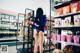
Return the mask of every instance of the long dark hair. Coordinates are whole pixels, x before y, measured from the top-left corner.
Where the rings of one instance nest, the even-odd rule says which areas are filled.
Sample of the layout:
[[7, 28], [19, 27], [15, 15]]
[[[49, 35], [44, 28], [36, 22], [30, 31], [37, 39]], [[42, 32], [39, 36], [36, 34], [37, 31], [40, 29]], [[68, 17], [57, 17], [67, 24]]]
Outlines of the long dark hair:
[[43, 9], [42, 8], [38, 8], [36, 12], [36, 17], [41, 17], [43, 14]]

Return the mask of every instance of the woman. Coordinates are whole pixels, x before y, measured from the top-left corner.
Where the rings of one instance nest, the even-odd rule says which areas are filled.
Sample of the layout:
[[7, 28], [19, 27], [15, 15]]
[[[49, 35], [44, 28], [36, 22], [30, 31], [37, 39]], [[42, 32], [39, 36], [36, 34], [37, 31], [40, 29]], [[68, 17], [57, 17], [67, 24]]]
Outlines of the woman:
[[43, 32], [44, 34], [44, 29], [46, 22], [46, 17], [47, 16], [43, 15], [43, 11], [42, 8], [38, 8], [36, 12], [36, 15], [35, 20], [33, 24], [34, 36], [34, 43], [35, 41], [34, 46], [34, 53], [37, 53], [37, 49], [39, 45], [40, 53], [43, 53], [43, 34], [44, 36]]

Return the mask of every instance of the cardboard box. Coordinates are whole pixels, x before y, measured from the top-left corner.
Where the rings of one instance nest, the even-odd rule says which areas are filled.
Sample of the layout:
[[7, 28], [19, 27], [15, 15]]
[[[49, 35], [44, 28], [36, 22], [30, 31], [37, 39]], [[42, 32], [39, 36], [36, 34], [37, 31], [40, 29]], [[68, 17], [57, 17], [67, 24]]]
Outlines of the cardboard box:
[[62, 26], [62, 22], [61, 18], [57, 18], [59, 19], [55, 19], [55, 26], [57, 27]]
[[75, 43], [79, 43], [79, 37], [77, 36], [73, 36], [74, 42]]
[[80, 0], [77, 5], [77, 11], [80, 11]]
[[63, 9], [63, 14], [67, 14], [70, 13], [70, 5], [66, 6], [64, 6]]
[[72, 36], [70, 35], [66, 35], [67, 42], [71, 42], [72, 38]]
[[71, 17], [69, 16], [70, 17], [66, 17], [64, 21], [64, 26], [70, 26], [71, 21]]
[[59, 16], [63, 14], [63, 8], [60, 8], [56, 9], [56, 15]]
[[72, 3], [70, 4], [71, 8], [71, 13], [73, 13], [77, 12], [77, 7], [78, 3], [76, 2], [74, 3]]
[[74, 18], [74, 26], [80, 26], [80, 15], [75, 15]]

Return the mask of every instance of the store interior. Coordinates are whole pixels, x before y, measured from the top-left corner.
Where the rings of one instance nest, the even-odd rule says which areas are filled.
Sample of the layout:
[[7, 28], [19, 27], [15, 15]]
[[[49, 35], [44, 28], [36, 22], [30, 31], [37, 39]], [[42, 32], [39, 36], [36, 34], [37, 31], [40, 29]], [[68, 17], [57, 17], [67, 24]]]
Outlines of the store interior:
[[[80, 0], [19, 0], [21, 1], [17, 0], [0, 0], [0, 53], [34, 53], [34, 44], [33, 29], [32, 24], [28, 24], [29, 22], [27, 21], [32, 21], [33, 23], [36, 16], [36, 12], [37, 8], [41, 7], [44, 11], [44, 16], [45, 14], [47, 18], [46, 19], [46, 25], [43, 38], [44, 39], [43, 48], [43, 53], [80, 53]], [[40, 49], [38, 47], [37, 49], [37, 53], [40, 53]]]

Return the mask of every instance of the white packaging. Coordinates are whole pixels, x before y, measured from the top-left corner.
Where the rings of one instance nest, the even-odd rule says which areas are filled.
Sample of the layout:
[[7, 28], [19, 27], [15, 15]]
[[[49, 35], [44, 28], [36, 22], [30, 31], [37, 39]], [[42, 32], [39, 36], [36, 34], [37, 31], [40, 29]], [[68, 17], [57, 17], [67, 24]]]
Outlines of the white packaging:
[[74, 18], [74, 26], [80, 26], [80, 15], [75, 15]]
[[64, 26], [67, 26], [65, 27], [70, 26], [71, 21], [71, 17], [69, 16], [70, 17], [66, 17], [64, 21]]
[[61, 18], [57, 18], [59, 19], [55, 19], [55, 27], [57, 27], [62, 26], [62, 22]]
[[65, 20], [62, 20], [62, 26], [63, 28], [65, 24]]

